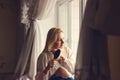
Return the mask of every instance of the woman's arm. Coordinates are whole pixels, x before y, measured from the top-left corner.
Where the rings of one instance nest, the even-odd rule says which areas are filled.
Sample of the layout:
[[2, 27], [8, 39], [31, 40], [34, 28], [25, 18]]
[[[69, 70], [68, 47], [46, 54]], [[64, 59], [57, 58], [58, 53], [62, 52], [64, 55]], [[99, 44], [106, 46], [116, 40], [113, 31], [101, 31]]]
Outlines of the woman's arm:
[[50, 67], [48, 65], [48, 59], [46, 54], [45, 53], [41, 53], [39, 57], [38, 56], [37, 65], [37, 70], [36, 77], [35, 75], [36, 80], [46, 80], [48, 78], [48, 74], [47, 74], [49, 71]]
[[37, 69], [36, 80], [48, 80], [48, 78], [53, 74], [49, 74], [50, 70], [51, 72], [50, 68], [53, 68], [55, 65], [57, 61], [53, 59], [50, 58], [50, 54], [48, 57], [47, 53], [45, 54], [46, 53], [42, 54], [41, 54], [38, 59], [37, 64]]
[[35, 80], [44, 80], [44, 76], [46, 76], [46, 75], [50, 69], [51, 68], [47, 66], [42, 72], [37, 72], [36, 77], [35, 75]]

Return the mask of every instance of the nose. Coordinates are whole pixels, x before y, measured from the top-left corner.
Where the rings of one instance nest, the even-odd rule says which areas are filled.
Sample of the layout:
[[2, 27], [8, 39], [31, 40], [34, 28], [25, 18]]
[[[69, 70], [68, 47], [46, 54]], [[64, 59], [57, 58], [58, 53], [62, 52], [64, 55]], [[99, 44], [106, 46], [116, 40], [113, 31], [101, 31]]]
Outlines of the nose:
[[61, 42], [64, 43], [64, 40], [62, 38]]

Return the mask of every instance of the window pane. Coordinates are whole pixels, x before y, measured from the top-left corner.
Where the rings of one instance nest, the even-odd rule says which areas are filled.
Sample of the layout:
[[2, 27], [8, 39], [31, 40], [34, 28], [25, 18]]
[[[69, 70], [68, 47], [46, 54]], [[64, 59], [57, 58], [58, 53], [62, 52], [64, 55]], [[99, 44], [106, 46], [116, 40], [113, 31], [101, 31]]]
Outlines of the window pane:
[[[74, 52], [75, 54], [77, 52], [77, 48], [79, 36], [79, 0], [72, 0], [74, 1], [69, 1], [64, 3], [60, 5], [58, 3], [57, 7], [58, 5], [57, 11], [58, 15], [57, 13], [58, 18], [57, 16], [58, 20], [57, 18], [58, 24], [57, 25], [63, 29], [65, 34], [65, 39], [67, 44], [65, 45], [68, 45]], [[76, 57], [76, 54], [75, 55]]]

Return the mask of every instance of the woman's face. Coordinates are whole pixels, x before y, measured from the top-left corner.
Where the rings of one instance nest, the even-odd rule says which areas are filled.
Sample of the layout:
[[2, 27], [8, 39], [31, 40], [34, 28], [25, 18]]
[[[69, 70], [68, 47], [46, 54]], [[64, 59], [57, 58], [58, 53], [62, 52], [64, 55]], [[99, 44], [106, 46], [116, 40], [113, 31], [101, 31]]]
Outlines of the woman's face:
[[57, 37], [57, 40], [54, 44], [54, 48], [57, 49], [61, 48], [63, 46], [64, 42], [63, 38], [64, 40], [64, 36], [63, 32], [60, 32]]

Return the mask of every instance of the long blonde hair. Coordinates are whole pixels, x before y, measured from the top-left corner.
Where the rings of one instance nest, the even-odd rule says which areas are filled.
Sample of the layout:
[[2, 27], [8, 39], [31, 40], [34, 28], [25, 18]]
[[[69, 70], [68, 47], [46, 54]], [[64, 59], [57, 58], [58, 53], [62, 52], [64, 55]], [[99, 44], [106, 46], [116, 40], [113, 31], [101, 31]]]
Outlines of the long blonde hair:
[[50, 51], [53, 49], [54, 44], [57, 40], [58, 35], [60, 32], [64, 32], [58, 27], [54, 27], [52, 28], [48, 31], [47, 36], [45, 47], [43, 51], [43, 52]]

